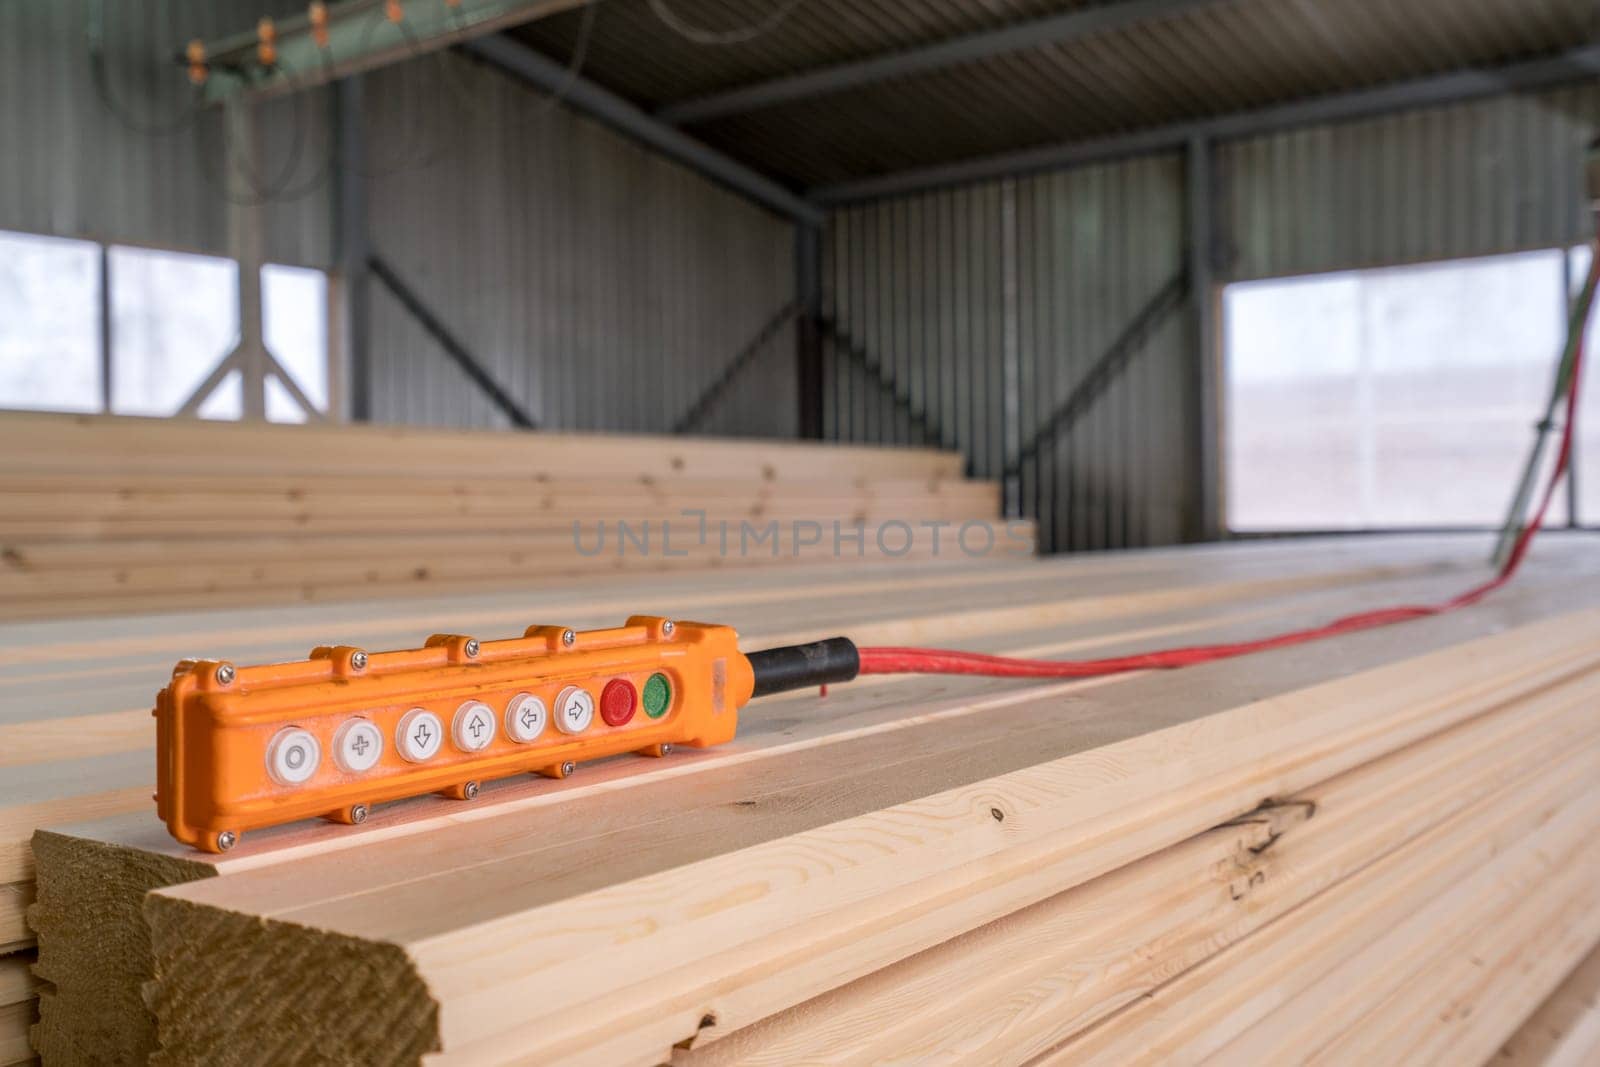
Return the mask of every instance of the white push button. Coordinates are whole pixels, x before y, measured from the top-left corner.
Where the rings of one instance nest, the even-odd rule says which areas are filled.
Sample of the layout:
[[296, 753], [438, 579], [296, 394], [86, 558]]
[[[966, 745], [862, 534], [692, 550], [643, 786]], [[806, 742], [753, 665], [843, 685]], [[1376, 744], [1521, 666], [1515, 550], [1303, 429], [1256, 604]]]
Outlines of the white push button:
[[544, 729], [547, 719], [547, 710], [542, 700], [537, 696], [527, 693], [518, 693], [508, 702], [505, 718], [507, 734], [514, 742], [527, 743], [536, 740]]
[[403, 758], [410, 762], [423, 762], [435, 756], [441, 748], [443, 737], [443, 729], [441, 721], [437, 715], [422, 708], [412, 708], [401, 718], [396, 730], [397, 750]]
[[269, 744], [267, 752], [267, 769], [273, 780], [283, 785], [296, 785], [306, 782], [316, 771], [320, 762], [320, 746], [317, 740], [309, 731], [296, 727], [286, 727], [276, 733]]
[[574, 734], [581, 733], [589, 727], [593, 720], [595, 709], [595, 702], [593, 696], [585, 690], [577, 686], [568, 686], [561, 691], [556, 700], [555, 719], [557, 728], [565, 733]]
[[469, 700], [460, 705], [453, 718], [452, 735], [456, 747], [464, 751], [477, 752], [487, 747], [494, 738], [496, 730], [496, 718], [491, 708], [481, 701]]
[[381, 730], [372, 721], [362, 718], [352, 718], [341, 725], [335, 735], [333, 749], [335, 762], [344, 771], [350, 773], [361, 773], [369, 770], [377, 764], [383, 750], [383, 736]]

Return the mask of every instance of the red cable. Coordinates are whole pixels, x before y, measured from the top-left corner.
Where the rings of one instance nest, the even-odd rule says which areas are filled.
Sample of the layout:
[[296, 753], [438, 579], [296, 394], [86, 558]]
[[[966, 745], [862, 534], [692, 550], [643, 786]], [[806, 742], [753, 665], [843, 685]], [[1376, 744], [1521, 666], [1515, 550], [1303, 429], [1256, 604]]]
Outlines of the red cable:
[[[1403, 605], [1349, 615], [1317, 627], [1287, 632], [1251, 641], [1174, 648], [1096, 660], [1064, 661], [1005, 657], [972, 652], [909, 647], [860, 648], [860, 674], [965, 674], [1008, 677], [1093, 677], [1139, 670], [1171, 669], [1246, 655], [1450, 612], [1476, 603], [1508, 583], [1516, 573], [1543, 522], [1557, 486], [1569, 464], [1577, 416], [1580, 376], [1585, 352], [1584, 323], [1578, 323], [1567, 399], [1566, 416], [1557, 461], [1532, 520], [1519, 535], [1498, 575], [1444, 602], [1420, 605]], [[1600, 249], [1591, 260], [1590, 285], [1600, 274]]]

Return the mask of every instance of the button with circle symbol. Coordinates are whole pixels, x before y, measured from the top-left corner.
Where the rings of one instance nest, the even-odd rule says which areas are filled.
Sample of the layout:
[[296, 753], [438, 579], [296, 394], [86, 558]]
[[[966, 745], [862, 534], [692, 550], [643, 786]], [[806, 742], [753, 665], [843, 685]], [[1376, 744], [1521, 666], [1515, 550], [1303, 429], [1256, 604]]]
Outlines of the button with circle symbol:
[[561, 690], [556, 700], [555, 719], [557, 728], [564, 733], [573, 734], [581, 733], [591, 725], [596, 710], [594, 696], [579, 686], [569, 686]]
[[423, 708], [413, 708], [403, 715], [396, 728], [397, 751], [408, 762], [423, 762], [435, 756], [441, 748], [444, 734], [441, 720], [437, 715]]
[[481, 751], [490, 744], [496, 734], [496, 716], [490, 707], [481, 701], [469, 700], [459, 706], [454, 716], [452, 727], [452, 738], [456, 747], [467, 752]]
[[383, 751], [383, 734], [376, 724], [366, 718], [352, 718], [343, 723], [335, 733], [333, 748], [334, 759], [339, 768], [348, 773], [363, 773], [376, 765]]
[[302, 784], [312, 777], [320, 764], [320, 745], [315, 736], [305, 729], [297, 727], [285, 727], [276, 733], [269, 744], [267, 751], [267, 768], [270, 777], [279, 784], [289, 786]]
[[537, 696], [525, 692], [514, 695], [506, 706], [505, 722], [507, 735], [516, 743], [528, 743], [536, 740], [543, 731], [547, 721], [547, 712], [544, 702]]

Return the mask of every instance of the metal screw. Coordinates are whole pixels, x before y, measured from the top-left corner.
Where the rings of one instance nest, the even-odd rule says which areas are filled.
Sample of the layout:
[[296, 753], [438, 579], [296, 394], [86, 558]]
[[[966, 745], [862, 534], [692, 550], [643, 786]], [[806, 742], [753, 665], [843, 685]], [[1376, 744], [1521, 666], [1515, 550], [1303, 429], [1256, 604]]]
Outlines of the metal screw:
[[673, 750], [673, 745], [670, 743], [664, 743], [660, 745], [660, 752], [663, 757], [670, 754]]
[[352, 653], [350, 659], [351, 666], [357, 670], [362, 670], [366, 668], [368, 664], [368, 653], [359, 650]]
[[575, 770], [575, 763], [572, 761], [566, 761], [561, 766], [563, 776], [573, 774]]
[[567, 646], [571, 646], [575, 643], [576, 635], [573, 630], [568, 629], [563, 632], [562, 637], [563, 644]]
[[217, 681], [222, 685], [226, 686], [232, 684], [236, 676], [236, 670], [231, 664], [222, 664], [216, 669], [215, 676]]
[[465, 643], [464, 647], [465, 655], [469, 658], [474, 658], [478, 656], [480, 649], [480, 642], [476, 639], [468, 639]]
[[474, 799], [479, 795], [480, 787], [478, 781], [468, 781], [463, 788], [463, 792], [465, 799], [470, 800]]
[[217, 842], [218, 848], [224, 852], [232, 849], [237, 841], [237, 836], [235, 832], [230, 830], [224, 830], [218, 835]]
[[662, 625], [662, 632], [664, 636], [672, 636], [675, 631], [675, 623], [670, 620], [665, 620]]
[[352, 824], [361, 824], [367, 819], [369, 811], [367, 805], [363, 804], [357, 804], [352, 806], [349, 813]]

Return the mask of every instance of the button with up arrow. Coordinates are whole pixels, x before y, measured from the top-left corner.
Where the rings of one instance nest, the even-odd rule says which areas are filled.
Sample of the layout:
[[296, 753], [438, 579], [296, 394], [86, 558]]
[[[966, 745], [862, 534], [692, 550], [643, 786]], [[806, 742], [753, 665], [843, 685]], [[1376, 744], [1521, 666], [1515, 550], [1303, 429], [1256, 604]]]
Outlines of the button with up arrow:
[[493, 740], [496, 732], [495, 714], [487, 704], [478, 700], [469, 700], [462, 703], [455, 713], [452, 725], [452, 741], [458, 749], [468, 752], [478, 752], [488, 747]]

